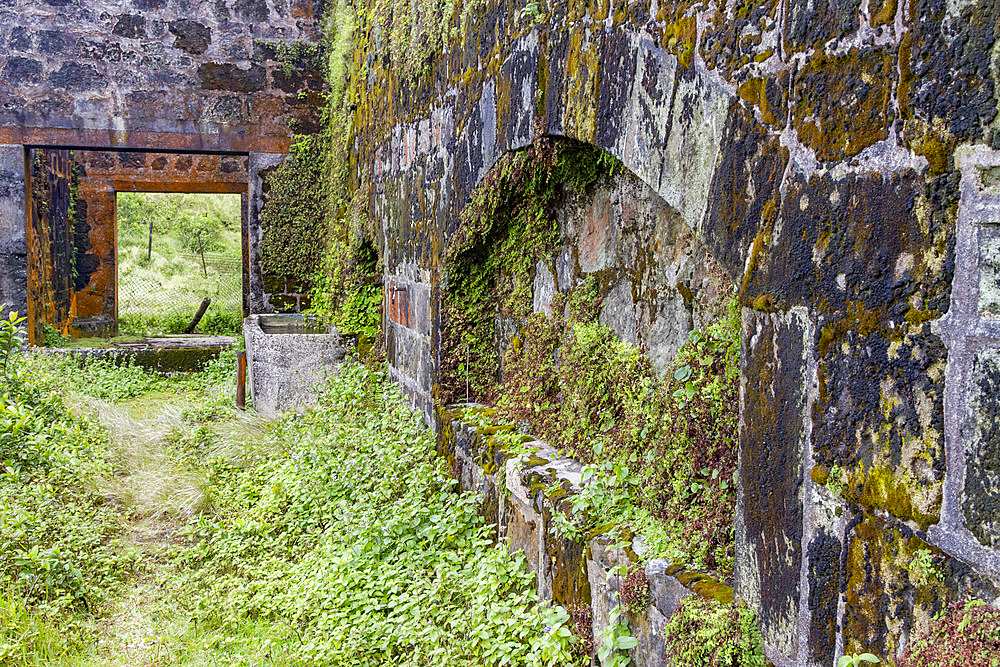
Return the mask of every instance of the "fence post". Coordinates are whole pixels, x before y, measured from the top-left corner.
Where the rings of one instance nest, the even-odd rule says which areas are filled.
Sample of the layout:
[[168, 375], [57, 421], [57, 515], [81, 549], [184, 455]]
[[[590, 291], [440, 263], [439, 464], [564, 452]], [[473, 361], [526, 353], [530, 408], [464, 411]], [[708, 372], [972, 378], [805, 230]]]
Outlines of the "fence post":
[[151, 253], [153, 234], [153, 219], [151, 218], [149, 222], [149, 233], [148, 242], [147, 261], [151, 261]]
[[193, 332], [195, 328], [202, 318], [210, 304], [212, 300], [208, 297], [205, 297], [193, 318], [186, 328], [184, 333], [189, 334]]
[[196, 232], [196, 237], [198, 241], [200, 254], [203, 267], [204, 276], [207, 280], [207, 269], [204, 256], [203, 247], [202, 243], [200, 239], [200, 232]]

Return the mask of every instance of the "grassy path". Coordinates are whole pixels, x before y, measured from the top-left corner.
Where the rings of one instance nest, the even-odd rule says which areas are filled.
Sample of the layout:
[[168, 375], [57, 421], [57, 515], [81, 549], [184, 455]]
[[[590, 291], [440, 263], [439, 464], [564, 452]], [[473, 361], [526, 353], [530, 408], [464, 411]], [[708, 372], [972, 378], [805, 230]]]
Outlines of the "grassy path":
[[80, 408], [95, 414], [112, 438], [120, 460], [121, 476], [104, 481], [107, 496], [128, 506], [134, 512], [123, 544], [137, 556], [135, 570], [98, 624], [94, 643], [71, 663], [83, 667], [272, 664], [266, 655], [256, 658], [242, 654], [240, 647], [232, 647], [227, 632], [197, 626], [170, 594], [176, 569], [171, 557], [185, 539], [179, 532], [187, 516], [210, 506], [210, 487], [204, 462], [212, 457], [238, 458], [241, 448], [259, 438], [263, 427], [259, 419], [225, 408], [211, 411], [206, 419], [191, 415], [214, 400], [210, 391], [153, 391], [118, 403], [82, 399]]
[[[346, 365], [318, 399], [318, 409], [269, 423], [234, 409], [231, 362], [189, 377], [162, 379], [124, 368], [57, 366], [48, 361], [60, 403], [37, 403], [35, 420], [58, 467], [48, 474], [43, 457], [33, 473], [43, 484], [8, 484], [0, 489], [14, 500], [10, 514], [0, 496], [0, 517], [9, 536], [32, 520], [35, 534], [67, 548], [27, 553], [22, 568], [30, 583], [48, 575], [27, 558], [62, 568], [56, 583], [77, 596], [43, 599], [34, 609], [0, 590], [0, 663], [22, 667], [328, 665], [435, 667], [508, 664], [541, 667], [574, 664], [566, 610], [540, 605], [522, 559], [493, 544], [474, 497], [458, 493], [435, 449], [435, 439], [384, 376], [358, 364]], [[59, 413], [63, 423], [44, 431], [42, 409]], [[58, 492], [71, 501], [60, 505]]]
[[133, 578], [120, 598], [114, 602], [113, 611], [98, 625], [98, 635], [89, 664], [98, 667], [118, 665], [159, 665], [168, 664], [169, 647], [165, 646], [167, 638], [177, 634], [178, 626], [183, 624], [165, 598], [166, 576], [170, 567], [169, 554], [177, 527], [163, 518], [138, 519], [130, 528], [128, 543], [139, 553], [139, 561]]

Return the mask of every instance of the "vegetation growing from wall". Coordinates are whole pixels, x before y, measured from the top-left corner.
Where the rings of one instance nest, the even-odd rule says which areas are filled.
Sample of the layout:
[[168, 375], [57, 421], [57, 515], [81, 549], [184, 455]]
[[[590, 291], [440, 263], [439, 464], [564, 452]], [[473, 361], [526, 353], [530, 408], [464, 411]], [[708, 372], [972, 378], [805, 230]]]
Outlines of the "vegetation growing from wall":
[[727, 579], [732, 574], [734, 537], [732, 524], [736, 493], [735, 479], [738, 424], [739, 314], [734, 300], [728, 316], [702, 331], [694, 331], [676, 357], [669, 376], [657, 378], [642, 352], [615, 338], [611, 330], [594, 323], [593, 287], [584, 287], [555, 301], [553, 318], [533, 314], [515, 340], [505, 363], [505, 377], [496, 393], [497, 419], [512, 423], [528, 423], [533, 434], [583, 462], [591, 487], [571, 500], [583, 522], [564, 526], [565, 531], [582, 535], [611, 520], [629, 524], [650, 542], [654, 552], [690, 566], [715, 570]]
[[326, 133], [312, 136], [299, 136], [292, 145], [289, 157], [268, 174], [264, 181], [264, 203], [260, 211], [261, 239], [261, 267], [265, 275], [288, 276], [307, 281], [318, 271], [326, 243], [329, 203], [328, 167], [329, 137]]
[[571, 141], [542, 138], [524, 150], [508, 153], [487, 174], [462, 213], [460, 225], [451, 240], [445, 258], [447, 284], [442, 297], [442, 341], [439, 402], [448, 403], [468, 395], [473, 400], [487, 400], [495, 390], [500, 377], [500, 338], [495, 324], [498, 317], [522, 321], [531, 314], [533, 274], [536, 261], [550, 258], [560, 239], [554, 211], [570, 187], [580, 192], [621, 166], [615, 158], [594, 147]]
[[666, 656], [670, 665], [678, 667], [729, 667], [735, 665], [742, 667], [765, 667], [770, 664], [763, 654], [761, 637], [756, 624], [755, 614], [742, 602], [724, 604], [692, 595], [684, 599], [677, 610], [668, 620], [665, 629]]
[[[646, 356], [597, 322], [602, 302], [602, 279], [595, 274], [554, 298], [549, 314], [532, 314], [533, 271], [538, 261], [550, 261], [560, 238], [554, 210], [567, 188], [584, 189], [620, 166], [599, 150], [576, 143], [542, 141], [524, 151], [507, 155], [491, 170], [464, 211], [447, 253], [448, 278], [443, 297], [441, 403], [469, 398], [496, 405], [491, 424], [515, 424], [585, 464], [586, 489], [568, 499], [574, 518], [558, 513], [554, 519], [562, 534], [581, 540], [598, 527], [612, 521], [643, 534], [656, 554], [730, 578], [733, 566], [736, 453], [737, 449], [740, 324], [737, 302], [733, 299], [727, 316], [702, 331], [693, 332], [665, 378], [656, 377]], [[517, 330], [504, 351], [497, 321], [514, 322]]]
[[[350, 98], [348, 85], [354, 73], [349, 66], [354, 53], [359, 15], [366, 11], [342, 1], [329, 5], [323, 18], [323, 53], [325, 57], [325, 96], [320, 123], [321, 129], [310, 135], [296, 135], [290, 157], [267, 175], [261, 221], [264, 237], [262, 241], [262, 267], [265, 275], [293, 277], [309, 289], [311, 298], [310, 311], [339, 326], [344, 331], [373, 339], [378, 338], [382, 297], [378, 233], [366, 212], [369, 190], [352, 182], [350, 148], [354, 130], [356, 100]], [[298, 59], [297, 51], [278, 46], [280, 59]]]

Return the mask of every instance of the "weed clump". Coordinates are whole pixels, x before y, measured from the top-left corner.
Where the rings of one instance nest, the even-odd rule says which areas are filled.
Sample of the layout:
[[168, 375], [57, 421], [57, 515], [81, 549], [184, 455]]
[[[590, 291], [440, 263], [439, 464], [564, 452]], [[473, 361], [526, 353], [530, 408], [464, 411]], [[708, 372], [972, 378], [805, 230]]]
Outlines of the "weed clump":
[[620, 599], [630, 614], [634, 616], [640, 616], [652, 601], [647, 578], [644, 569], [640, 567], [632, 567], [621, 584]]
[[916, 639], [899, 662], [899, 667], [950, 667], [954, 665], [981, 665], [985, 667], [1000, 667], [1000, 610], [991, 608], [978, 599], [965, 602], [956, 602], [949, 606], [947, 612], [933, 623], [927, 636]]
[[765, 667], [769, 664], [764, 655], [761, 637], [757, 628], [755, 614], [743, 602], [725, 604], [690, 595], [683, 600], [678, 608], [668, 621], [665, 630], [666, 656], [672, 666], [683, 667], [729, 667], [733, 665], [744, 667]]

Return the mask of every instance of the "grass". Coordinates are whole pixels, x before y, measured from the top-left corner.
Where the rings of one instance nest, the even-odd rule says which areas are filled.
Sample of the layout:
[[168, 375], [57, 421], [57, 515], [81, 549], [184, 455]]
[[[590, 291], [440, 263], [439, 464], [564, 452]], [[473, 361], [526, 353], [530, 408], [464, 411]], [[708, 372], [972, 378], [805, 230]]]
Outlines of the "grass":
[[[405, 664], [422, 665], [497, 664], [504, 655], [519, 665], [569, 664], [562, 617], [538, 604], [520, 562], [486, 539], [474, 498], [456, 492], [434, 450], [434, 441], [383, 376], [351, 364], [323, 399], [323, 409], [271, 423], [233, 408], [235, 355], [228, 353], [199, 374], [161, 377], [96, 361], [81, 367], [62, 358], [35, 356], [16, 364], [19, 389], [4, 396], [29, 408], [31, 436], [0, 419], [0, 462], [9, 467], [3, 448], [14, 437], [29, 456], [23, 472], [56, 494], [41, 505], [48, 514], [32, 529], [44, 548], [39, 558], [83, 575], [43, 590], [31, 583], [38, 572], [25, 556], [0, 567], [0, 664], [13, 666]], [[33, 523], [33, 485], [0, 472], [0, 540], [18, 540], [19, 526]]]
[[[212, 298], [212, 303], [200, 330], [207, 333], [224, 333], [235, 328], [232, 320], [239, 321], [242, 310], [242, 295], [240, 199], [239, 195], [212, 195], [133, 193], [119, 193], [118, 198], [118, 231], [119, 303], [120, 330], [125, 334], [146, 335], [181, 332], [205, 297]], [[153, 224], [152, 251], [149, 250], [149, 222]]]

